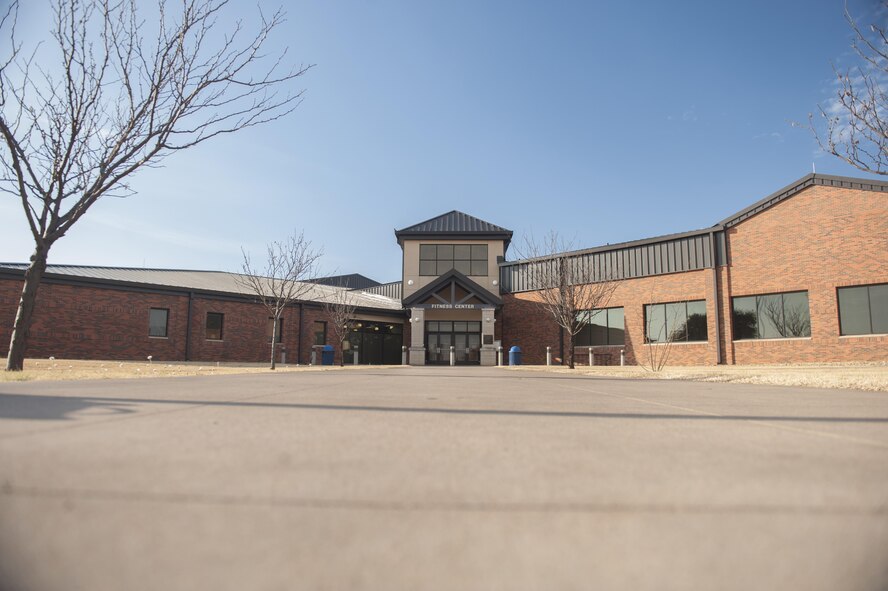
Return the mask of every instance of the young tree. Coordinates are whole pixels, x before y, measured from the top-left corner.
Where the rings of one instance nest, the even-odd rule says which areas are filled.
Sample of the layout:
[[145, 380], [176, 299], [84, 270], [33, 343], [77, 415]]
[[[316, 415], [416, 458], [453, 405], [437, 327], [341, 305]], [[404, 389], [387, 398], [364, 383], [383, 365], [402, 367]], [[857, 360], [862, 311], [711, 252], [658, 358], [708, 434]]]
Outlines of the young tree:
[[538, 289], [539, 304], [564, 331], [569, 340], [567, 355], [569, 368], [575, 368], [575, 346], [577, 334], [587, 325], [589, 316], [586, 312], [606, 306], [617, 285], [610, 273], [595, 265], [594, 257], [580, 256], [571, 253], [574, 244], [563, 239], [554, 231], [548, 234], [544, 241], [538, 242], [532, 237], [527, 237], [521, 256], [528, 259], [525, 263], [532, 281]]
[[357, 307], [355, 293], [346, 288], [337, 288], [332, 297], [324, 302], [325, 313], [329, 319], [333, 334], [339, 346], [340, 352], [340, 366], [344, 365], [344, 354], [343, 345], [345, 340], [348, 336], [351, 326], [355, 318], [355, 312]]
[[258, 302], [262, 304], [270, 316], [271, 322], [271, 354], [270, 369], [276, 369], [276, 347], [278, 339], [278, 329], [284, 309], [289, 305], [301, 299], [317, 286], [305, 281], [316, 275], [317, 263], [323, 252], [313, 249], [311, 242], [305, 239], [303, 234], [295, 232], [284, 241], [275, 241], [268, 244], [265, 265], [261, 271], [252, 265], [249, 253], [243, 251], [242, 273], [237, 280], [242, 287], [255, 295]]
[[[174, 15], [165, 0], [157, 0], [157, 21], [149, 26], [137, 9], [138, 0], [53, 0], [52, 44], [28, 51], [15, 33], [19, 2], [14, 0], [0, 17], [0, 36], [9, 40], [10, 52], [0, 59], [0, 190], [20, 200], [35, 246], [25, 278], [8, 353], [6, 370], [21, 370], [36, 298], [51, 247], [103, 196], [131, 196], [129, 180], [141, 168], [158, 164], [164, 157], [212, 138], [278, 119], [297, 108], [302, 92], [285, 92], [291, 82], [311, 67], [283, 68], [283, 54], [269, 60], [262, 49], [272, 32], [284, 21], [281, 11], [262, 16], [255, 33], [247, 33], [240, 21], [228, 31], [218, 31], [217, 22], [228, 0], [184, 0]], [[58, 59], [54, 66], [43, 53], [51, 51]]]
[[[814, 114], [809, 115], [809, 126], [822, 149], [862, 171], [888, 176], [888, 40], [884, 24], [870, 24], [867, 32], [861, 29], [846, 8], [845, 17], [855, 34], [852, 46], [860, 61], [857, 66], [843, 71], [834, 68], [837, 79], [837, 96], [825, 106], [818, 106], [823, 128], [819, 129]], [[883, 1], [881, 15], [888, 9], [888, 1]]]

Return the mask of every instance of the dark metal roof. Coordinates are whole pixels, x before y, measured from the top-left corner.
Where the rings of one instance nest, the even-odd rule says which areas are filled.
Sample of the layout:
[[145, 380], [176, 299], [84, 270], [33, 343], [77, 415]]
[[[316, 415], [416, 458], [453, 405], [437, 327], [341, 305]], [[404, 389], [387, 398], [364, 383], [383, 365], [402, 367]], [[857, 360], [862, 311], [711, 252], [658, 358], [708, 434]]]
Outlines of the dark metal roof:
[[380, 283], [360, 274], [354, 273], [348, 274], [325, 277], [310, 279], [308, 282], [339, 287], [344, 287], [353, 290], [357, 290], [364, 289], [381, 285]]
[[402, 237], [448, 237], [465, 236], [479, 238], [499, 238], [510, 242], [512, 231], [456, 210], [449, 212], [394, 232], [400, 243]]

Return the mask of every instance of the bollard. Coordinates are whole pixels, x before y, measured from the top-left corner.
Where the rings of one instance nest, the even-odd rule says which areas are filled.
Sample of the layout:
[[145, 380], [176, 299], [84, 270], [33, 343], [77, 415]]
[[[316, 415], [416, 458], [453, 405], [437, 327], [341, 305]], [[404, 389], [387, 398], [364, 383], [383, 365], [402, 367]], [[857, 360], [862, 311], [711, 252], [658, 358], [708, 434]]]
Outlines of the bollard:
[[353, 354], [353, 365], [358, 365], [359, 363], [359, 353], [358, 348], [356, 345], [353, 349], [354, 353]]
[[497, 351], [497, 366], [502, 366], [503, 364], [503, 348], [502, 346], [498, 346]]
[[450, 348], [450, 366], [455, 366], [455, 346], [451, 345]]
[[625, 350], [623, 349], [621, 349], [620, 354], [620, 366], [625, 366]]
[[592, 347], [588, 347], [588, 365], [593, 367], [594, 363], [594, 355]]
[[552, 363], [551, 347], [547, 346], [546, 349], [546, 365], [551, 367]]
[[404, 365], [408, 365], [407, 348], [406, 346], [402, 346], [402, 360], [401, 364]]

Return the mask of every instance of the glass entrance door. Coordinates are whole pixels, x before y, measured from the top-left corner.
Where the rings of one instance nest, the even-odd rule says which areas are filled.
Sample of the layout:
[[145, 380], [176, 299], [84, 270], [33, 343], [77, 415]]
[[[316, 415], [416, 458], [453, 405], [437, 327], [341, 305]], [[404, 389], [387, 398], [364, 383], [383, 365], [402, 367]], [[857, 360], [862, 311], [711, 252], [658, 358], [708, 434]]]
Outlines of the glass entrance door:
[[474, 321], [428, 321], [426, 325], [426, 360], [428, 364], [449, 364], [450, 345], [455, 347], [455, 362], [460, 365], [475, 364], [480, 364], [481, 328], [481, 323]]

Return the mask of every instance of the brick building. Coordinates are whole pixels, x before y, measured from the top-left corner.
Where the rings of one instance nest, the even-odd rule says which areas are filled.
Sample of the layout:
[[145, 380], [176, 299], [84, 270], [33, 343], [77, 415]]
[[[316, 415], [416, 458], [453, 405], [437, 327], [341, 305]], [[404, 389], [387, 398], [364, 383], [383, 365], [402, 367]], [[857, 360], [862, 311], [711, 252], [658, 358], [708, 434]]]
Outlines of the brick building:
[[[615, 281], [614, 293], [604, 307], [583, 313], [588, 324], [578, 337], [582, 363], [590, 346], [598, 362], [637, 364], [668, 355], [667, 365], [695, 365], [888, 360], [888, 183], [811, 174], [710, 227], [695, 231], [554, 255], [591, 270], [594, 277]], [[350, 363], [357, 349], [360, 363], [400, 363], [401, 346], [409, 348], [411, 364], [449, 363], [452, 346], [456, 363], [495, 364], [497, 347], [521, 346], [526, 363], [545, 363], [546, 346], [551, 347], [557, 364], [563, 359], [568, 340], [539, 306], [538, 266], [547, 260], [506, 260], [511, 231], [455, 210], [395, 232], [403, 251], [402, 281], [378, 286], [366, 281], [355, 291], [359, 312], [343, 352]], [[239, 288], [233, 273], [50, 266], [40, 292], [27, 355], [34, 357], [140, 359], [219, 361], [265, 361], [269, 356], [269, 326], [266, 312]], [[322, 302], [331, 299], [335, 290], [350, 289], [338, 279], [315, 285], [307, 297], [284, 312], [280, 353], [290, 362], [308, 363], [316, 347], [330, 341]], [[0, 265], [0, 346], [5, 353], [20, 292], [24, 265]]]

